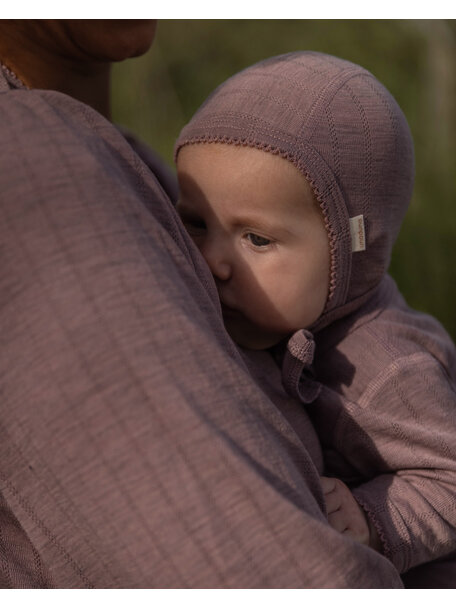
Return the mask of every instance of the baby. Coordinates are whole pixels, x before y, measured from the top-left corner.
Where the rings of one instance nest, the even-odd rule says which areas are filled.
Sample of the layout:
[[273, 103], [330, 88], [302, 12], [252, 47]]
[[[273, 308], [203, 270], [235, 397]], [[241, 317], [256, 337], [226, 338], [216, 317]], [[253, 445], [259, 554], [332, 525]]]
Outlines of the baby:
[[218, 289], [226, 329], [239, 347], [272, 351], [281, 367], [284, 387], [306, 406], [322, 442], [327, 476], [321, 479], [329, 522], [335, 529], [383, 552], [401, 572], [456, 550], [456, 349], [437, 320], [409, 309], [387, 272], [392, 248], [412, 194], [414, 174], [413, 145], [407, 122], [393, 97], [368, 71], [345, 60], [314, 52], [297, 52], [265, 60], [237, 74], [217, 88], [182, 131], [175, 148], [180, 192], [177, 208], [186, 227], [210, 267]]

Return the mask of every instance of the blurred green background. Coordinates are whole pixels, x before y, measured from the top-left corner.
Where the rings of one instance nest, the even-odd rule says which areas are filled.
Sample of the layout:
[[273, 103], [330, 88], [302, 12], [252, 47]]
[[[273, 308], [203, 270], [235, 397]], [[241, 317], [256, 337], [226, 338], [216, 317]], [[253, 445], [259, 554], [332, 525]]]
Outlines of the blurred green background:
[[153, 47], [145, 56], [115, 66], [113, 76], [113, 119], [128, 127], [148, 143], [171, 165], [174, 140], [185, 123], [213, 89], [232, 74], [263, 58], [290, 51], [311, 49], [336, 55], [360, 64], [372, 72], [394, 95], [408, 119], [415, 141], [416, 165], [416, 183], [412, 203], [396, 245], [390, 270], [410, 306], [436, 316], [456, 340], [456, 65], [456, 20], [164, 20], [159, 22], [157, 34]]

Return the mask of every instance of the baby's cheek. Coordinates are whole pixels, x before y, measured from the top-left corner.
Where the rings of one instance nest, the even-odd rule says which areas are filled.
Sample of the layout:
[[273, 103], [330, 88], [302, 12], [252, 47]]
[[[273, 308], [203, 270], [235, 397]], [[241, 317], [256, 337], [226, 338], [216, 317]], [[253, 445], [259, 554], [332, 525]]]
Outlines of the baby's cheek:
[[289, 301], [284, 291], [277, 290], [271, 293], [269, 298], [263, 298], [261, 303], [257, 308], [261, 321], [270, 329], [287, 333], [300, 328], [295, 326], [297, 321], [297, 307], [293, 305], [293, 302]]
[[265, 255], [265, 262], [260, 259], [256, 265], [245, 264], [241, 272], [236, 273], [231, 287], [236, 294], [238, 301], [242, 303], [242, 309], [251, 322], [262, 326], [267, 329], [286, 331], [290, 331], [290, 323], [296, 316], [296, 302], [294, 302], [297, 293], [286, 269], [279, 266], [269, 265]]

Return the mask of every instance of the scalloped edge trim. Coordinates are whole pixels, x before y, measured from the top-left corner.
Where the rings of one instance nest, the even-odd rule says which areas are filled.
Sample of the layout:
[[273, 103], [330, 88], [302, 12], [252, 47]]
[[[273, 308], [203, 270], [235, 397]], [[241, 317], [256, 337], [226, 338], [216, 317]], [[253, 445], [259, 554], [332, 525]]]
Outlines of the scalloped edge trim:
[[383, 547], [384, 551], [383, 555], [388, 559], [393, 562], [393, 553], [388, 543], [387, 538], [380, 523], [376, 517], [376, 515], [370, 505], [357, 495], [354, 494], [354, 498], [367, 514], [369, 518], [369, 523], [374, 527], [377, 532]]

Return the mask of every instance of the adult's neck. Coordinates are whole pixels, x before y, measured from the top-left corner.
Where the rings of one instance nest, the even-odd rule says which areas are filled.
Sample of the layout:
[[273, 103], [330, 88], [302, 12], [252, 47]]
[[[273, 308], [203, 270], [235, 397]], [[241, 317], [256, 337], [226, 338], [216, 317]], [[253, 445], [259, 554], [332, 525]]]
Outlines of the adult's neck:
[[106, 61], [98, 61], [83, 57], [74, 57], [52, 45], [47, 46], [30, 36], [19, 28], [5, 27], [0, 23], [0, 60], [29, 88], [49, 89], [59, 91], [89, 105], [110, 120], [110, 79], [111, 63]]

